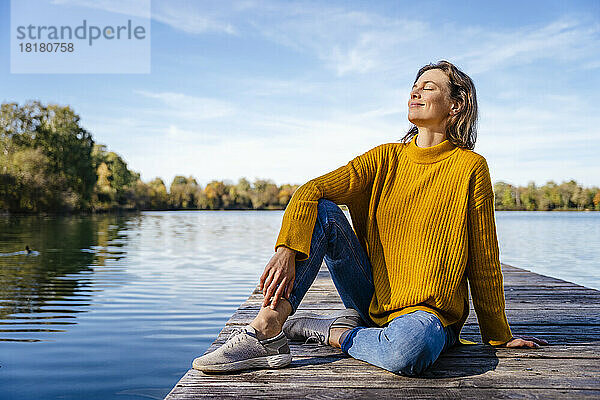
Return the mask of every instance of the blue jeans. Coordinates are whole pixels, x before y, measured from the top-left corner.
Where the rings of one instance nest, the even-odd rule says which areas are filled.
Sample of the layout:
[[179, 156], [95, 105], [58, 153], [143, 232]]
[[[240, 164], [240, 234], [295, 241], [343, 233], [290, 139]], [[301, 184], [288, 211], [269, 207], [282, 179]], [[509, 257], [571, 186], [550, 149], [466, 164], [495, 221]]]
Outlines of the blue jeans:
[[436, 361], [440, 354], [456, 344], [458, 338], [450, 326], [444, 328], [439, 318], [432, 313], [419, 310], [395, 318], [383, 327], [379, 327], [370, 318], [368, 310], [374, 290], [371, 264], [344, 213], [335, 203], [327, 199], [319, 199], [318, 204], [318, 213], [311, 241], [309, 259], [295, 262], [295, 279], [292, 291], [288, 299], [292, 307], [292, 316], [296, 311], [298, 306], [315, 279], [324, 259], [329, 271], [333, 282], [345, 306], [357, 310], [368, 326], [362, 326], [352, 329], [341, 344], [343, 352], [355, 358], [395, 373], [410, 376], [418, 375], [428, 368]]

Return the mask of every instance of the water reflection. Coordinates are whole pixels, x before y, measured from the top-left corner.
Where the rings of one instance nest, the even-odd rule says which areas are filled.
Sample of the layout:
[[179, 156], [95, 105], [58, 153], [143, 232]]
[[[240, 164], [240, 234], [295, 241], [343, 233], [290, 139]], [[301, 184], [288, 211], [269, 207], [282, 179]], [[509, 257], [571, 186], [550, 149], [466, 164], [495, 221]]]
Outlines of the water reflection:
[[[76, 324], [76, 315], [87, 311], [92, 294], [104, 289], [93, 283], [93, 272], [96, 267], [105, 266], [108, 260], [119, 260], [126, 255], [122, 248], [126, 237], [119, 232], [125, 228], [126, 219], [117, 216], [69, 217], [6, 216], [0, 219], [0, 267], [0, 341], [33, 342], [44, 340], [38, 333], [65, 332], [64, 326]], [[31, 247], [32, 251], [12, 249], [26, 246]]]
[[38, 251], [29, 249], [26, 245], [26, 249], [21, 251], [17, 251], [10, 253], [0, 253], [0, 257], [11, 256], [25, 255], [26, 256], [36, 256], [40, 254]]
[[[0, 217], [0, 252], [8, 255], [0, 257], [0, 367], [0, 397], [27, 399], [77, 399], [142, 398], [144, 394], [157, 393], [163, 398], [189, 367], [191, 360], [206, 350], [232, 314], [257, 284], [261, 272], [273, 252], [273, 246], [281, 221], [282, 211], [209, 212], [147, 212], [123, 216], [41, 217]], [[40, 253], [34, 258], [20, 253], [26, 244]], [[30, 385], [32, 375], [36, 376], [36, 385]]]
[[[247, 299], [272, 254], [282, 215], [282, 211], [186, 211], [182, 212], [147, 212], [122, 216], [45, 217], [0, 217], [0, 314], [0, 398], [39, 399], [143, 399], [149, 396], [164, 397], [190, 366], [191, 361], [206, 350], [238, 306]], [[597, 260], [600, 253], [599, 215], [565, 220], [567, 214], [539, 219], [532, 214], [523, 215], [498, 213], [497, 218], [502, 261], [520, 267], [547, 262], [555, 277], [567, 266], [577, 266], [581, 281], [598, 274]], [[25, 244], [40, 254], [33, 256], [22, 254]], [[37, 384], [31, 385], [33, 375]]]

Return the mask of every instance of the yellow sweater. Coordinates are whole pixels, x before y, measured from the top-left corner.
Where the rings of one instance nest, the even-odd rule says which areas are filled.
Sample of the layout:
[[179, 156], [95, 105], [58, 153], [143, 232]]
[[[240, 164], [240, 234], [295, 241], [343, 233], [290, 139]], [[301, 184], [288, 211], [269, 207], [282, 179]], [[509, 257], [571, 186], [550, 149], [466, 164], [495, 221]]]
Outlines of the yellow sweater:
[[[484, 157], [472, 151], [454, 146], [449, 140], [428, 148], [417, 147], [415, 135], [410, 143], [384, 143], [350, 160], [348, 164], [307, 182], [295, 191], [285, 211], [274, 250], [283, 245], [297, 251], [296, 260], [308, 259], [312, 233], [316, 222], [318, 198], [326, 198], [338, 204], [346, 204], [350, 212], [354, 230], [372, 265], [375, 292], [369, 308], [370, 318], [382, 327], [396, 317], [417, 310], [433, 312], [445, 326], [451, 325], [459, 335], [469, 312], [467, 280], [469, 284], [483, 342], [496, 346], [507, 342], [513, 337], [504, 312], [505, 303], [494, 212], [494, 198], [488, 166]], [[458, 337], [462, 344], [475, 343]]]

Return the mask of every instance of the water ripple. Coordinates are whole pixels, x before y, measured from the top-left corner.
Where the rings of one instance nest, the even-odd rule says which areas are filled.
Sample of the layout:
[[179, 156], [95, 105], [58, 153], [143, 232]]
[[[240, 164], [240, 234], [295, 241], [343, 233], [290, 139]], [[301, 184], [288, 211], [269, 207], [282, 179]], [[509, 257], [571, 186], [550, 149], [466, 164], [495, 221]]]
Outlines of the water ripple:
[[[120, 216], [103, 215], [68, 217], [0, 217], [0, 341], [2, 360], [0, 386], [9, 393], [20, 393], [22, 398], [59, 398], [118, 399], [126, 395], [131, 398], [162, 398], [185, 372], [193, 359], [207, 349], [230, 317], [255, 288], [264, 267], [272, 255], [283, 212], [213, 212], [194, 211], [190, 212], [149, 212]], [[497, 223], [502, 262], [599, 288], [600, 220], [596, 214], [572, 213], [497, 213]], [[37, 251], [34, 258], [21, 253], [25, 242]], [[31, 385], [31, 375], [36, 376], [36, 385]]]

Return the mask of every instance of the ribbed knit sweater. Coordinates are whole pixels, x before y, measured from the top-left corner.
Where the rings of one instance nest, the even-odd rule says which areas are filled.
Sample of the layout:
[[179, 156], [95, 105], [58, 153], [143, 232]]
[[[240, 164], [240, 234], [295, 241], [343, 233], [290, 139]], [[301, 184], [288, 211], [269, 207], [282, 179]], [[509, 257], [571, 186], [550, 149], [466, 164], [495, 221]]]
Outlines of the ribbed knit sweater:
[[316, 221], [318, 199], [325, 198], [348, 207], [354, 230], [371, 263], [375, 288], [369, 310], [370, 317], [378, 326], [384, 326], [396, 317], [417, 310], [431, 311], [440, 319], [444, 327], [451, 325], [462, 344], [475, 343], [459, 337], [469, 313], [468, 282], [483, 342], [494, 346], [504, 344], [513, 337], [505, 314], [505, 303], [494, 212], [494, 197], [488, 166], [484, 157], [472, 151], [455, 146], [448, 140], [434, 146], [423, 148], [416, 146], [416, 134], [409, 143], [387, 143], [379, 145], [353, 159], [345, 165], [307, 182], [295, 191], [285, 211], [274, 250], [283, 245], [297, 251], [295, 258], [299, 261], [309, 258], [311, 238]]

